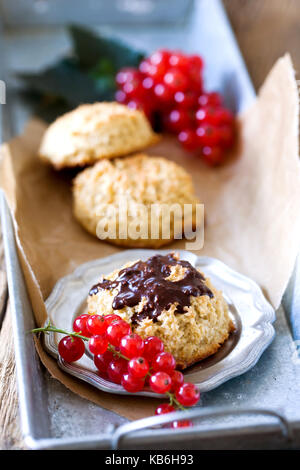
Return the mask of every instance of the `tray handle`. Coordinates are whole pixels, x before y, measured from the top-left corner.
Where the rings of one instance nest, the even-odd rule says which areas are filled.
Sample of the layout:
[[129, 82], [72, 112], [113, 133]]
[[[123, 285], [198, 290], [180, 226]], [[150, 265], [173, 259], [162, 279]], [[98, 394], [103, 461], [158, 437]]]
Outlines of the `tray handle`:
[[[167, 424], [175, 420], [187, 419], [191, 420], [199, 418], [213, 418], [229, 416], [254, 415], [261, 415], [270, 416], [278, 419], [283, 437], [288, 441], [292, 440], [292, 430], [286, 418], [279, 411], [256, 408], [243, 408], [233, 409], [212, 407], [204, 409], [200, 408], [184, 412], [178, 411], [159, 416], [155, 416], [141, 419], [133, 422], [127, 423], [117, 428], [112, 435], [111, 444], [112, 450], [119, 450], [124, 437], [133, 432], [150, 428], [155, 426]], [[193, 434], [199, 435], [199, 431], [196, 427], [193, 431], [188, 428], [183, 428], [180, 430], [172, 430], [172, 434], [174, 432], [189, 433], [189, 437]]]

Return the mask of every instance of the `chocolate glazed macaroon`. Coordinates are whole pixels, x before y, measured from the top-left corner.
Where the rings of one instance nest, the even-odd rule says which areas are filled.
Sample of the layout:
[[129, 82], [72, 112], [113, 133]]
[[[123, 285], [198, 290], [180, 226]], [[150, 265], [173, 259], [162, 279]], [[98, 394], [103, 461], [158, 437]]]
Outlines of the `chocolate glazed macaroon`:
[[221, 292], [215, 289], [207, 278], [187, 261], [181, 260], [174, 254], [169, 254], [165, 256], [157, 255], [152, 257], [145, 261], [139, 261], [129, 264], [101, 279], [96, 285], [91, 288], [88, 299], [88, 309], [90, 314], [106, 315], [116, 313], [131, 325], [133, 331], [143, 337], [152, 336], [157, 336], [164, 342], [165, 350], [173, 354], [177, 363], [177, 367], [183, 369], [215, 353], [228, 337], [234, 326], [228, 312], [228, 307]]

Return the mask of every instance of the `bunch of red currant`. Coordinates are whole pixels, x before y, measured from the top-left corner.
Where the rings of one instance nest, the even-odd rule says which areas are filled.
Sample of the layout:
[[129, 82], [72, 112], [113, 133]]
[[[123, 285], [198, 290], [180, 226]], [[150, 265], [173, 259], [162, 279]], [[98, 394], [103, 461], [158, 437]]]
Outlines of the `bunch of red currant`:
[[[79, 360], [83, 355], [85, 351], [84, 341], [88, 341], [89, 350], [94, 355], [94, 363], [102, 377], [115, 383], [121, 384], [126, 391], [133, 393], [143, 390], [145, 386], [149, 385], [152, 391], [159, 394], [166, 394], [170, 402], [162, 404], [156, 408], [155, 414], [159, 415], [171, 412], [177, 408], [181, 409], [195, 405], [199, 401], [200, 393], [193, 383], [184, 382], [183, 374], [176, 369], [176, 362], [172, 354], [164, 351], [164, 344], [160, 339], [154, 336], [144, 339], [131, 331], [130, 325], [119, 316], [114, 314], [103, 316], [98, 315], [82, 314], [74, 320], [72, 334], [56, 328], [49, 323], [47, 327], [31, 330], [35, 333], [51, 331], [67, 334], [59, 342], [58, 349], [60, 356], [67, 362], [73, 362]], [[187, 420], [172, 422], [172, 428], [192, 426], [191, 422]]]
[[139, 69], [131, 68], [123, 68], [116, 74], [116, 82], [118, 89], [116, 93], [116, 100], [134, 109], [142, 109], [153, 125], [158, 117], [160, 129], [177, 135], [179, 141], [186, 150], [198, 153], [207, 164], [216, 165], [223, 162], [227, 151], [234, 144], [234, 115], [223, 106], [221, 94], [214, 92], [210, 93], [204, 92], [202, 75], [203, 69], [203, 61], [199, 55], [187, 55], [180, 52], [165, 50], [158, 50], [140, 63]]

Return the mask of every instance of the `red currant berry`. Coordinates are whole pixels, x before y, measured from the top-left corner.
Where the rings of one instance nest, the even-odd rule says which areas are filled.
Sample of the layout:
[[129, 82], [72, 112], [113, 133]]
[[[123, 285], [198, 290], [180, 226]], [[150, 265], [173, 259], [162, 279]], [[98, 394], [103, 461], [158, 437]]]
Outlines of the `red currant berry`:
[[154, 85], [154, 81], [153, 78], [149, 77], [147, 77], [143, 79], [142, 84], [143, 87], [146, 92], [153, 89]]
[[199, 124], [204, 124], [219, 125], [219, 109], [211, 106], [206, 106], [197, 110], [196, 115], [196, 119]]
[[202, 78], [202, 72], [203, 64], [202, 59], [198, 56], [189, 56], [189, 64], [187, 70], [188, 75], [190, 83], [190, 85], [195, 91], [202, 92], [203, 85]]
[[144, 104], [142, 100], [138, 99], [129, 99], [127, 103], [127, 105], [130, 109], [139, 110], [143, 110], [143, 104]]
[[192, 427], [193, 425], [192, 421], [188, 420], [183, 420], [179, 421], [174, 421], [171, 426], [171, 427], [175, 429], [188, 427]]
[[206, 124], [202, 124], [196, 129], [196, 133], [198, 138], [198, 144], [203, 147], [208, 146], [215, 146], [219, 143], [220, 139], [220, 134], [218, 128], [215, 126], [210, 125]]
[[100, 373], [105, 376], [107, 375], [107, 371], [109, 363], [113, 360], [114, 357], [112, 352], [108, 350], [103, 354], [94, 355], [94, 363]]
[[132, 67], [128, 67], [120, 69], [116, 76], [116, 82], [119, 87], [121, 87], [126, 83], [131, 81], [139, 77], [139, 71], [136, 69]]
[[186, 72], [189, 65], [189, 61], [188, 57], [181, 53], [177, 52], [178, 53], [174, 52], [176, 53], [172, 53], [169, 58], [169, 63], [171, 67], [174, 67], [180, 69], [180, 71], [184, 73]]
[[143, 68], [147, 71], [145, 73], [149, 76], [154, 77], [152, 78], [156, 81], [160, 81], [163, 77], [166, 72], [167, 72], [168, 66], [169, 66], [168, 61], [170, 54], [168, 51], [164, 50], [158, 50], [150, 55], [148, 59], [148, 65]]
[[151, 64], [148, 69], [147, 74], [148, 76], [153, 78], [155, 81], [159, 81], [162, 80], [167, 70], [166, 63], [165, 65], [162, 61], [161, 63], [155, 64]]
[[143, 60], [142, 60], [139, 65], [139, 71], [144, 75], [148, 75], [149, 71], [151, 67], [151, 64], [149, 60], [147, 59]]
[[230, 125], [233, 123], [234, 117], [231, 111], [225, 108], [219, 107], [221, 108], [216, 108], [216, 112], [217, 122], [218, 125]]
[[233, 145], [234, 141], [234, 131], [232, 126], [228, 125], [222, 125], [224, 126], [220, 126], [219, 130], [220, 138], [220, 145], [224, 148], [229, 148]]
[[159, 338], [154, 336], [150, 336], [145, 339], [144, 344], [144, 351], [143, 355], [147, 360], [151, 362], [157, 354], [158, 354], [164, 351], [164, 345], [162, 341]]
[[155, 415], [161, 415], [169, 413], [175, 411], [175, 408], [171, 405], [167, 403], [163, 403], [157, 407], [155, 411]]
[[143, 99], [139, 99], [135, 98], [137, 99], [132, 99], [128, 101], [127, 106], [131, 109], [137, 109], [143, 111], [149, 120], [151, 120], [152, 110], [152, 108], [147, 101], [148, 100]]
[[224, 156], [224, 152], [219, 146], [209, 147], [211, 146], [207, 146], [203, 148], [202, 147], [202, 152], [201, 152], [203, 160], [210, 166], [216, 166], [223, 162]]
[[186, 77], [180, 70], [176, 68], [171, 68], [164, 76], [164, 82], [169, 88], [171, 90], [174, 92], [181, 91], [185, 91], [188, 87], [188, 81]]
[[88, 330], [87, 325], [87, 321], [90, 317], [91, 316], [87, 314], [83, 314], [75, 318], [75, 319], [73, 323], [73, 331], [79, 333], [84, 336], [89, 337], [91, 336], [89, 331]]
[[144, 379], [142, 378], [137, 378], [127, 373], [122, 376], [122, 378], [121, 383], [124, 389], [129, 392], [131, 393], [135, 393], [142, 390], [144, 387]]
[[103, 335], [106, 333], [107, 325], [105, 321], [105, 316], [95, 315], [91, 315], [87, 321], [87, 328], [90, 334], [90, 336], [99, 335]]
[[184, 91], [186, 92], [181, 91], [177, 91], [174, 95], [174, 101], [182, 108], [187, 109], [191, 109], [196, 106], [197, 106], [197, 96], [195, 92], [189, 91]]
[[169, 114], [167, 115], [165, 120], [164, 122], [166, 129], [172, 132], [176, 133], [188, 127], [192, 124], [191, 116], [190, 115], [186, 110], [182, 109], [178, 108], [180, 109], [175, 109], [171, 110]]
[[111, 381], [118, 384], [121, 384], [122, 377], [127, 371], [127, 366], [128, 362], [125, 359], [121, 358], [114, 358], [109, 364], [107, 368], [107, 374], [110, 380]]
[[74, 336], [64, 336], [60, 341], [58, 345], [58, 351], [61, 358], [70, 363], [78, 360], [84, 355], [85, 349], [84, 343], [82, 339]]
[[150, 388], [156, 393], [163, 394], [167, 392], [171, 389], [172, 384], [170, 376], [165, 372], [156, 372], [155, 374], [151, 375], [149, 382]]
[[220, 94], [215, 92], [211, 92], [213, 93], [204, 93], [199, 96], [198, 100], [198, 104], [203, 107], [204, 106], [216, 106], [214, 107], [221, 106], [222, 104], [222, 99]]
[[184, 377], [182, 373], [180, 371], [174, 370], [170, 375], [172, 382], [172, 391], [176, 391], [184, 382]]
[[169, 104], [173, 99], [173, 94], [171, 90], [164, 84], [163, 83], [159, 83], [155, 85], [154, 90], [154, 95], [157, 100], [159, 104]]
[[107, 350], [108, 346], [108, 341], [105, 336], [99, 335], [95, 335], [91, 337], [89, 341], [89, 349], [91, 353], [95, 355], [99, 354], [103, 354]]
[[169, 374], [174, 370], [176, 366], [176, 362], [172, 354], [167, 352], [163, 352], [155, 356], [154, 360], [152, 362], [152, 366], [155, 371], [163, 371]]
[[128, 99], [132, 99], [141, 98], [145, 95], [145, 90], [143, 86], [142, 80], [143, 80], [142, 76], [138, 77], [137, 77], [133, 80], [125, 83], [122, 88], [125, 94], [127, 95]]
[[127, 95], [126, 94], [123, 90], [117, 90], [115, 94], [115, 97], [116, 101], [122, 104], [126, 104], [126, 103], [128, 99]]
[[195, 67], [196, 67], [201, 70], [203, 67], [204, 63], [202, 57], [201, 57], [198, 55], [192, 55], [188, 58], [189, 60], [189, 64]]
[[169, 59], [171, 52], [165, 49], [161, 49], [156, 51], [150, 55], [148, 60], [153, 64], [156, 65], [163, 63], [168, 67]]
[[147, 360], [143, 357], [138, 357], [131, 359], [128, 364], [128, 371], [133, 377], [140, 378], [145, 378], [145, 377], [149, 371], [149, 365]]
[[104, 320], [105, 318], [105, 322], [107, 327], [111, 324], [116, 321], [122, 320], [120, 316], [115, 314], [107, 314], [109, 315], [105, 315]]
[[144, 348], [144, 342], [142, 338], [138, 335], [133, 333], [130, 334], [125, 336], [121, 339], [119, 347], [120, 347], [120, 352], [125, 356], [129, 358], [131, 358], [142, 355]]
[[200, 397], [200, 393], [199, 391], [194, 384], [190, 383], [185, 383], [179, 387], [176, 391], [175, 394], [176, 398], [180, 404], [187, 407], [195, 405], [198, 401]]
[[194, 151], [199, 147], [198, 138], [196, 132], [192, 129], [185, 129], [178, 134], [178, 139], [179, 141], [186, 150], [190, 151]]
[[122, 337], [126, 335], [130, 334], [130, 328], [129, 324], [122, 320], [120, 320], [114, 322], [108, 326], [107, 331], [107, 338], [110, 344], [114, 346], [119, 346]]
[[203, 80], [201, 74], [196, 81], [192, 82], [191, 88], [198, 96], [201, 92], [202, 94], [203, 86]]

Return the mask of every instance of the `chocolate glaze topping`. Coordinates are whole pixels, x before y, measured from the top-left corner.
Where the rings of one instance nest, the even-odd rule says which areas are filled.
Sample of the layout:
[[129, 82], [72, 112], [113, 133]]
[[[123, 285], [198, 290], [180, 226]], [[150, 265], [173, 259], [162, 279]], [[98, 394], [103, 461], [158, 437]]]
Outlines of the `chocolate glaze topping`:
[[[167, 310], [172, 304], [177, 303], [177, 305], [175, 313], [185, 313], [184, 307], [190, 306], [190, 296], [198, 297], [196, 296], [208, 295], [211, 299], [214, 295], [204, 282], [204, 277], [187, 261], [176, 259], [172, 253], [165, 256], [157, 255], [152, 257], [145, 261], [139, 261], [133, 265], [123, 269], [118, 273], [118, 277], [113, 281], [105, 279], [92, 287], [88, 295], [97, 294], [100, 289], [110, 289], [119, 288], [119, 292], [115, 297], [112, 305], [113, 309], [118, 310], [126, 306], [132, 307], [136, 305], [144, 298], [146, 298], [146, 303], [141, 311], [133, 315], [132, 322], [136, 323], [146, 318], [150, 318], [155, 322], [163, 310]], [[185, 269], [184, 276], [181, 280], [175, 281], [171, 281], [166, 279], [171, 273], [171, 266], [181, 265]]]

